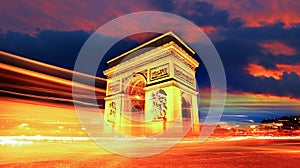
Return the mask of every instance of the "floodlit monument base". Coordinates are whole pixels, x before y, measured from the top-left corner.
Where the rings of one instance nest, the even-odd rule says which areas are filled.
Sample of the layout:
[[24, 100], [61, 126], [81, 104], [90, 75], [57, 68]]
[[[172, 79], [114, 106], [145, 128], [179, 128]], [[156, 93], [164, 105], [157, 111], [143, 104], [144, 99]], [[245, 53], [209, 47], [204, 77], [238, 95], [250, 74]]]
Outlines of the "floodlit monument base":
[[[137, 136], [139, 137], [156, 135], [168, 131], [175, 136], [190, 128], [192, 132], [199, 133], [198, 98], [198, 93], [196, 88], [195, 71], [199, 64], [192, 56], [196, 53], [190, 48], [174, 34], [172, 32], [168, 32], [129, 51], [107, 62], [109, 67], [104, 73], [108, 77], [105, 104], [104, 118], [116, 131], [129, 136]], [[104, 130], [109, 134], [109, 130]]]

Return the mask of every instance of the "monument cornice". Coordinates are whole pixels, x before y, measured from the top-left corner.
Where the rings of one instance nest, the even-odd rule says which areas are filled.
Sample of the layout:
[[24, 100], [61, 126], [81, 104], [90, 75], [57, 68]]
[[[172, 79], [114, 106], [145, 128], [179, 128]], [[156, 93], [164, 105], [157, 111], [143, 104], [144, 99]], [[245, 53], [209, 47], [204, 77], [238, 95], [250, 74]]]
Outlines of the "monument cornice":
[[195, 70], [195, 68], [199, 66], [199, 63], [192, 57], [174, 42], [172, 41], [159, 47], [144, 53], [140, 55], [130, 59], [123, 62], [121, 62], [123, 66], [117, 65], [110, 68], [104, 71], [104, 74], [109, 78], [113, 76], [117, 76], [122, 73], [132, 71], [130, 70], [136, 69], [152, 62], [154, 62], [165, 57], [170, 56], [174, 56], [192, 69]]

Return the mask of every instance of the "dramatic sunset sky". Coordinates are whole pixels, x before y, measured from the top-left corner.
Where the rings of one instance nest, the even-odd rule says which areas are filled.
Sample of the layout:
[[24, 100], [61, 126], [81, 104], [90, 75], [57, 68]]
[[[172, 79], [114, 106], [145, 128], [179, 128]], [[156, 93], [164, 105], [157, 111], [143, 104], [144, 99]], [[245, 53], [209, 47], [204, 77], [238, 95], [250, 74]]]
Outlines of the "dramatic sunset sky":
[[[284, 115], [300, 115], [300, 2], [291, 0], [277, 0], [269, 1], [259, 0], [195, 1], [191, 0], [185, 1], [176, 0], [150, 1], [137, 0], [133, 1], [98, 1], [94, 0], [86, 1], [61, 1], [57, 0], [49, 1], [35, 0], [37, 1], [20, 0], [16, 1], [0, 1], [0, 50], [42, 62], [72, 70], [79, 51], [84, 43], [92, 33], [104, 24], [117, 17], [134, 12], [146, 11], [150, 10], [167, 12], [179, 15], [191, 21], [200, 27], [208, 36], [216, 47], [224, 66], [228, 85], [228, 96], [223, 119], [240, 121], [253, 119], [257, 122], [266, 117], [272, 118]], [[209, 101], [205, 101], [210, 87], [208, 76], [204, 64], [196, 71], [203, 105], [202, 109], [204, 112]], [[127, 39], [119, 45], [117, 53], [121, 53], [138, 45], [141, 41], [140, 37]], [[131, 28], [126, 25], [120, 25], [120, 30]], [[138, 25], [129, 25], [133, 27]]]

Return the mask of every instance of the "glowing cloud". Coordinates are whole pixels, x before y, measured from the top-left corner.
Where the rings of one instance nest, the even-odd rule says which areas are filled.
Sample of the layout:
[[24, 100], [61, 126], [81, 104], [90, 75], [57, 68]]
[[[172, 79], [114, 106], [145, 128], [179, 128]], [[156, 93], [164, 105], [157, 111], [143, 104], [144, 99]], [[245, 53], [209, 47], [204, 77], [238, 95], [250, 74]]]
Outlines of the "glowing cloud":
[[264, 52], [273, 54], [274, 55], [278, 55], [282, 54], [286, 55], [291, 56], [296, 54], [296, 50], [293, 48], [292, 48], [285, 44], [277, 41], [270, 41], [272, 42], [267, 42], [259, 43], [260, 47], [262, 47], [264, 50]]
[[295, 24], [300, 23], [300, 13], [299, 9], [300, 7], [300, 3], [292, 0], [287, 0], [283, 2], [279, 0], [269, 1], [260, 0], [252, 1], [248, 1], [244, 0], [240, 1], [231, 0], [223, 1], [214, 0], [210, 0], [209, 3], [213, 3], [216, 8], [226, 10], [230, 13], [230, 18], [235, 18], [240, 17], [246, 22], [246, 26], [253, 27], [262, 26], [266, 24], [272, 24], [276, 23], [280, 21], [284, 23], [286, 28], [292, 27]]
[[276, 65], [276, 69], [267, 69], [264, 67], [260, 65], [254, 64], [249, 64], [248, 67], [245, 68], [248, 72], [251, 75], [255, 77], [268, 77], [266, 78], [272, 77], [277, 80], [280, 80], [282, 77], [284, 72], [291, 73], [291, 72], [295, 72], [296, 74], [300, 75], [300, 65], [296, 65], [278, 64]]
[[0, 17], [0, 21], [3, 25], [1, 28], [3, 32], [8, 30], [15, 31], [27, 32], [31, 34], [35, 34], [37, 30], [41, 29], [68, 30], [83, 30], [88, 31], [97, 29], [100, 26], [110, 20], [128, 13], [146, 10], [154, 10], [148, 3], [137, 1], [129, 3], [128, 2], [112, 1], [95, 1], [93, 0], [88, 3], [80, 1], [73, 1], [72, 4], [65, 2], [55, 0], [51, 2], [37, 0], [36, 2], [20, 0], [17, 4], [9, 1], [5, 2], [0, 2], [0, 9], [2, 14]]

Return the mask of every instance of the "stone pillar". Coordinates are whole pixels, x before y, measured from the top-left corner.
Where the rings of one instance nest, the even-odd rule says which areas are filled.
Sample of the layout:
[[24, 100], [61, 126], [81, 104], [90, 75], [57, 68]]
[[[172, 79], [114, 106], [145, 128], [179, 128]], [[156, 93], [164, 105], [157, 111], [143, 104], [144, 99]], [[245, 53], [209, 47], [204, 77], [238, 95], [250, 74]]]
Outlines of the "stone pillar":
[[[121, 114], [124, 110], [124, 94], [116, 94], [116, 95], [105, 98], [105, 105], [104, 118], [107, 123], [113, 127], [114, 131], [123, 131], [121, 130], [123, 123], [122, 114]], [[111, 134], [111, 129], [106, 126], [106, 128], [104, 125], [104, 132], [110, 135]]]
[[[145, 106], [145, 121], [147, 126], [146, 130], [152, 133], [159, 133], [172, 126], [178, 127], [177, 131], [182, 131], [181, 101], [181, 96], [180, 89], [175, 81], [168, 81], [163, 83], [162, 83], [151, 86], [145, 88], [146, 92], [145, 97], [146, 97]], [[165, 115], [163, 116], [159, 115], [160, 110], [165, 110]], [[153, 102], [155, 102], [158, 104], [156, 108]], [[160, 94], [163, 98], [159, 98]], [[161, 107], [166, 109], [158, 109]]]
[[193, 94], [192, 97], [192, 114], [191, 112], [192, 116], [191, 114], [192, 118], [192, 132], [195, 133], [200, 133], [200, 123], [199, 119], [198, 104], [198, 99], [197, 94]]

